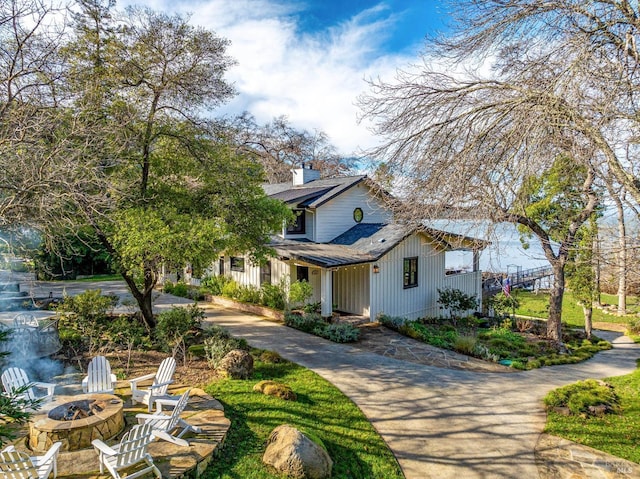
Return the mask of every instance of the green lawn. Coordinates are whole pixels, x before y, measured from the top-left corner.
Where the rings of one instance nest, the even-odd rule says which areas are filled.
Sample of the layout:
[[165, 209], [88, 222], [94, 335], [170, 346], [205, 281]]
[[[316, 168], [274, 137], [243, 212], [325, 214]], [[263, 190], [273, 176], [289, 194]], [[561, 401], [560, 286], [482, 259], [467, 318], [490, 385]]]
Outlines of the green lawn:
[[[221, 380], [207, 386], [207, 392], [221, 401], [225, 408], [225, 415], [230, 419], [232, 424], [219, 458], [206, 471], [203, 477], [210, 479], [269, 479], [282, 477], [269, 471], [261, 460], [268, 436], [276, 426], [287, 423], [319, 438], [325, 446], [334, 463], [332, 478], [370, 479], [374, 478], [399, 479], [404, 477], [395, 458], [384, 442], [356, 405], [332, 385], [313, 372], [290, 362], [268, 364], [256, 361], [254, 378], [250, 380]], [[262, 379], [271, 379], [289, 385], [298, 396], [297, 402], [287, 401], [252, 391], [253, 386]]]
[[[548, 318], [549, 294], [543, 292], [535, 294], [533, 292], [517, 289], [513, 293], [520, 303], [520, 307], [516, 310], [516, 314], [542, 318]], [[584, 327], [584, 317], [582, 307], [577, 302], [570, 291], [565, 291], [563, 302], [563, 312], [562, 319], [564, 323], [571, 327]], [[624, 317], [620, 317], [610, 314], [605, 314], [602, 310], [593, 308], [593, 322], [605, 322], [623, 324], [627, 323], [628, 318]], [[627, 301], [629, 309], [634, 312], [639, 309], [638, 297], [629, 297]], [[617, 296], [602, 294], [601, 296], [603, 304], [617, 304]]]
[[607, 379], [605, 381], [613, 385], [615, 391], [619, 396], [622, 409], [621, 414], [612, 414], [601, 417], [592, 417], [564, 416], [554, 412], [549, 412], [546, 425], [545, 432], [597, 449], [640, 464], [640, 399], [640, 368], [631, 374]]

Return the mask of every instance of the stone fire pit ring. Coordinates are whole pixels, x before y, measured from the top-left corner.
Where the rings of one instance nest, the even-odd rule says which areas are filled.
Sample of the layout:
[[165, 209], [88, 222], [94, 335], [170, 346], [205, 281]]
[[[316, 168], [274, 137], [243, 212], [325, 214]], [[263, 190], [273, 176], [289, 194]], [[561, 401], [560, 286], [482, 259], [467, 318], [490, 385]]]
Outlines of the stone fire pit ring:
[[[58, 441], [62, 442], [61, 451], [73, 451], [92, 447], [91, 442], [95, 439], [107, 440], [113, 438], [123, 430], [125, 425], [123, 409], [123, 401], [115, 395], [105, 394], [82, 394], [71, 396], [58, 396], [54, 402], [47, 404], [46, 410], [42, 410], [35, 414], [29, 424], [29, 434], [28, 445], [31, 450], [40, 453], [46, 452], [52, 444]], [[78, 415], [73, 420], [61, 420], [55, 419], [65, 415], [68, 408], [75, 411], [77, 408], [86, 409], [95, 402], [98, 407], [94, 407], [92, 411], [93, 415], [85, 417]]]

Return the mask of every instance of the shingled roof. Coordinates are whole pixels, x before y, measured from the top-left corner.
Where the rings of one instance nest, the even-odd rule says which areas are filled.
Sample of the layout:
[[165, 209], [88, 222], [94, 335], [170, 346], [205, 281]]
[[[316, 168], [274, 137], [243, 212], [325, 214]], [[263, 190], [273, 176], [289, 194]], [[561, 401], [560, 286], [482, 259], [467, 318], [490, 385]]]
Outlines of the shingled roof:
[[344, 191], [358, 184], [366, 179], [366, 175], [355, 176], [336, 178], [314, 180], [304, 184], [294, 186], [290, 183], [267, 184], [263, 185], [264, 192], [272, 198], [280, 200], [288, 204], [314, 209], [320, 206]]

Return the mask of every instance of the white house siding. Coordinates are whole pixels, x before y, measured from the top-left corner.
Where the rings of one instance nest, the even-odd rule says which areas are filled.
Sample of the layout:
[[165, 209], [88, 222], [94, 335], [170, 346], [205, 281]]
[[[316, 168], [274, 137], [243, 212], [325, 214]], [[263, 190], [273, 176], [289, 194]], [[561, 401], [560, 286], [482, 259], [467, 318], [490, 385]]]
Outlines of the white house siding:
[[[224, 275], [233, 278], [238, 284], [245, 285], [252, 285], [258, 288], [261, 286], [260, 281], [260, 266], [251, 264], [249, 257], [244, 257], [245, 261], [245, 272], [231, 271], [230, 262], [230, 255], [225, 255], [224, 260], [225, 264], [224, 269]], [[271, 283], [277, 285], [283, 276], [289, 277], [290, 268], [289, 264], [274, 258], [271, 261]], [[215, 275], [219, 275], [219, 270], [218, 261], [215, 261], [213, 265], [207, 270]]]
[[[443, 287], [445, 276], [445, 252], [437, 249], [421, 235], [412, 235], [403, 241], [392, 250], [375, 263], [379, 268], [379, 273], [371, 273], [371, 306], [370, 317], [373, 321], [378, 314], [383, 313], [387, 315], [404, 317], [410, 319], [415, 319], [427, 316], [438, 316], [439, 310], [437, 302], [438, 296], [437, 289]], [[403, 289], [403, 259], [412, 257], [418, 257], [418, 287]]]
[[337, 305], [338, 311], [359, 315], [369, 316], [370, 286], [370, 282], [369, 278], [371, 266], [368, 264], [340, 268], [333, 273], [333, 303]]
[[318, 226], [313, 240], [320, 243], [329, 242], [338, 236], [357, 224], [353, 218], [354, 209], [360, 207], [363, 211], [363, 223], [387, 223], [392, 220], [390, 212], [384, 208], [382, 203], [370, 193], [369, 187], [361, 183], [346, 191], [317, 208], [315, 221]]
[[[454, 274], [445, 276], [444, 286], [453, 289], [457, 289], [469, 295], [475, 296], [478, 302], [478, 309], [481, 309], [482, 299], [482, 285], [481, 281], [482, 275], [481, 271], [468, 272], [470, 273]], [[468, 314], [470, 314], [474, 311], [469, 311]]]

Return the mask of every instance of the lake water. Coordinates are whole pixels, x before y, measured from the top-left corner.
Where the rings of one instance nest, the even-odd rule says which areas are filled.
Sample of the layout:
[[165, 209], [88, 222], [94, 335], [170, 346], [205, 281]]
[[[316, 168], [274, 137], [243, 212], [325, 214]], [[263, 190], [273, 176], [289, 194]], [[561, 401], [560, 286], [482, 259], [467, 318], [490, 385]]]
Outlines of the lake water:
[[[491, 272], [512, 272], [545, 266], [549, 266], [538, 240], [534, 236], [529, 240], [530, 244], [529, 248], [525, 250], [520, 240], [520, 236], [515, 225], [504, 223], [495, 226], [493, 232], [488, 233], [486, 225], [471, 225], [467, 224], [455, 225], [450, 222], [442, 223], [438, 222], [429, 224], [436, 228], [478, 238], [486, 239], [491, 241], [491, 245], [481, 252], [480, 259], [480, 270]], [[472, 254], [468, 252], [448, 252], [446, 266], [453, 269], [472, 269]]]

